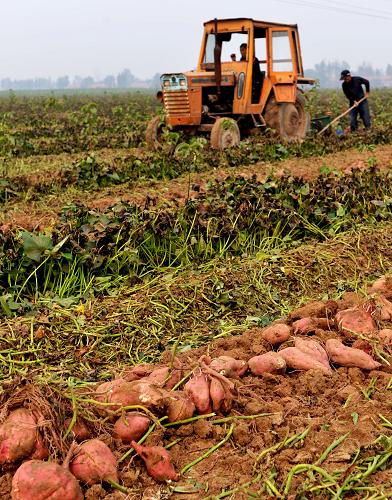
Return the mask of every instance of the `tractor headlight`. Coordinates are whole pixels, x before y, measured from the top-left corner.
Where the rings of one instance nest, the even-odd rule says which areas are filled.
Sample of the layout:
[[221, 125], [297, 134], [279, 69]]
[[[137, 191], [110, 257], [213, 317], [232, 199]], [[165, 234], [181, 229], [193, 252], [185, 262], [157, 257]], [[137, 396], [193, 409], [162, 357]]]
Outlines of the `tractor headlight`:
[[186, 76], [183, 74], [165, 74], [161, 76], [161, 83], [163, 88], [169, 90], [167, 91], [183, 90], [187, 89], [188, 84]]

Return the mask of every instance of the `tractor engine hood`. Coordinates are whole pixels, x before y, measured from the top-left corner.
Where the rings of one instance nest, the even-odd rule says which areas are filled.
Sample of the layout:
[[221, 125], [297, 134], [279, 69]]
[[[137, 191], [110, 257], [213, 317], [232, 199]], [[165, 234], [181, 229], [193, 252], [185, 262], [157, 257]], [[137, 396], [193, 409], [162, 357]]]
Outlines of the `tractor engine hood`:
[[[183, 74], [187, 77], [189, 87], [207, 87], [216, 86], [215, 72], [211, 71], [191, 71]], [[236, 80], [236, 74], [232, 71], [222, 71], [221, 79], [220, 86], [235, 86]]]
[[[181, 90], [185, 91], [189, 88], [208, 87], [212, 87], [216, 86], [215, 72], [211, 71], [188, 71], [190, 72], [178, 73], [169, 73], [161, 75], [161, 86], [164, 91], [176, 91]], [[225, 71], [227, 72], [222, 72], [220, 86], [235, 86], [236, 80], [236, 74], [232, 71]]]

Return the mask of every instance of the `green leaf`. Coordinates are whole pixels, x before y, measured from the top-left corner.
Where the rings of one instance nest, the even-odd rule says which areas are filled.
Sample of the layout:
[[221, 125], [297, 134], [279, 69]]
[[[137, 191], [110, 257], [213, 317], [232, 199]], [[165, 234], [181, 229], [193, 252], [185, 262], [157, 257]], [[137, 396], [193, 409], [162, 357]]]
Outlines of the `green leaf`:
[[306, 196], [309, 194], [310, 190], [310, 188], [309, 183], [305, 183], [303, 186], [296, 191], [299, 194]]
[[344, 216], [346, 212], [344, 207], [340, 205], [337, 210], [336, 214], [338, 217], [342, 217]]
[[351, 414], [353, 421], [354, 425], [357, 425], [359, 417], [358, 413], [354, 412]]
[[24, 252], [28, 258], [36, 262], [39, 262], [43, 253], [44, 252], [52, 248], [53, 245], [50, 237], [43, 235], [35, 235], [26, 231], [21, 233], [21, 237], [23, 241], [23, 246]]
[[321, 175], [326, 175], [330, 173], [331, 172], [330, 168], [325, 165], [324, 165], [320, 167], [320, 171], [319, 169]]

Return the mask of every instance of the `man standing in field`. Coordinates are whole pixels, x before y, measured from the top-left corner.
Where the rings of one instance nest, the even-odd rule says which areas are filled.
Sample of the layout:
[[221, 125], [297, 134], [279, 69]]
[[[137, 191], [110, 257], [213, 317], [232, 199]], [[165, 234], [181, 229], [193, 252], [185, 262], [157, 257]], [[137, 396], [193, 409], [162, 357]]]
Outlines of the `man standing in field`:
[[[358, 113], [362, 120], [366, 129], [370, 129], [371, 124], [368, 101], [367, 99], [370, 91], [370, 85], [367, 79], [357, 76], [352, 76], [349, 70], [342, 70], [340, 80], [343, 80], [342, 87], [344, 93], [348, 99], [350, 104], [350, 107], [355, 106], [350, 112], [350, 127], [352, 132], [356, 131], [358, 127]], [[362, 102], [358, 102], [364, 98], [365, 98]], [[365, 86], [365, 93], [363, 87], [363, 86]]]

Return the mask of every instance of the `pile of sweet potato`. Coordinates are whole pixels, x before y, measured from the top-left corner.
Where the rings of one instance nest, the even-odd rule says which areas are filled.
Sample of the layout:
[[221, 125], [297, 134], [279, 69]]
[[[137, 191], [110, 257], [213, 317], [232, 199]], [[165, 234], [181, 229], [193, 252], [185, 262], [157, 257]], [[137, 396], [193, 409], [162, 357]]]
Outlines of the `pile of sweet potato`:
[[390, 354], [392, 347], [392, 330], [384, 327], [383, 322], [392, 320], [392, 281], [381, 278], [369, 290], [369, 297], [365, 300], [351, 293], [342, 301], [313, 302], [291, 312], [285, 321], [279, 321], [265, 328], [253, 328], [251, 334], [263, 340], [267, 352], [242, 361], [226, 355], [216, 357], [203, 356], [189, 369], [177, 359], [171, 366], [140, 365], [124, 371], [121, 377], [97, 385], [91, 397], [95, 402], [101, 416], [110, 425], [112, 440], [109, 445], [93, 435], [87, 423], [80, 418], [66, 418], [63, 423], [63, 433], [72, 436], [69, 453], [63, 465], [46, 461], [50, 453], [40, 429], [41, 416], [26, 405], [13, 408], [0, 426], [0, 465], [21, 464], [15, 473], [12, 484], [12, 498], [19, 500], [38, 500], [46, 498], [66, 500], [83, 498], [80, 483], [88, 485], [104, 482], [114, 485], [119, 481], [117, 458], [112, 450], [119, 443], [131, 446], [144, 462], [149, 475], [157, 481], [179, 480], [167, 450], [159, 446], [142, 446], [139, 442], [157, 418], [165, 416], [167, 422], [178, 422], [192, 418], [196, 414], [228, 415], [237, 396], [242, 377], [249, 373], [255, 376], [271, 373], [284, 374], [288, 371], [305, 370], [318, 370], [329, 376], [335, 367], [357, 367], [364, 370], [382, 369], [382, 364], [375, 359], [373, 348], [375, 342]]

